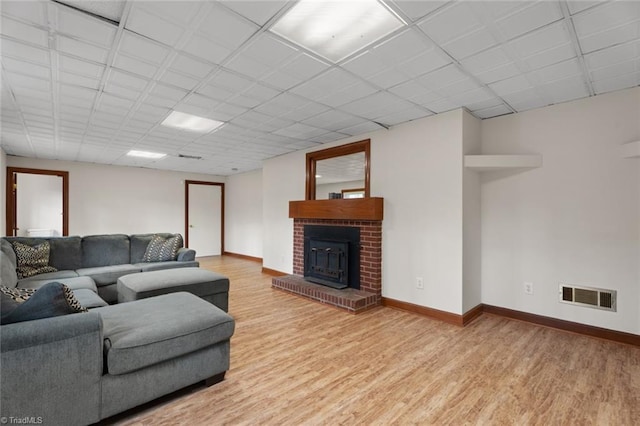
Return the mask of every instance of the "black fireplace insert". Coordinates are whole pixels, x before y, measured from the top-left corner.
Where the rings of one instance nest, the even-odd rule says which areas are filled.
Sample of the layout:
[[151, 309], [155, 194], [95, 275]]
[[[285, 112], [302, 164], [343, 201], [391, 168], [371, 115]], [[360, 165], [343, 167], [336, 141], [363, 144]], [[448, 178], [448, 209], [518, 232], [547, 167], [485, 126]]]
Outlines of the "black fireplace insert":
[[304, 228], [304, 276], [306, 280], [339, 289], [351, 288], [360, 289], [360, 229], [355, 227], [307, 225]]

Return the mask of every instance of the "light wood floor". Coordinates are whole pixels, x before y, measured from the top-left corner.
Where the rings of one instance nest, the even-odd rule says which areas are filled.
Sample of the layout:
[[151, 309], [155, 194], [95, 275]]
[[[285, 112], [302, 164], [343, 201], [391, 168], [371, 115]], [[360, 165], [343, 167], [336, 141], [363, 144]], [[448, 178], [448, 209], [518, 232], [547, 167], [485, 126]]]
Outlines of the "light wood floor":
[[232, 342], [231, 368], [224, 382], [208, 388], [198, 384], [110, 421], [125, 425], [370, 425], [404, 424], [561, 425], [640, 425], [640, 348], [572, 334], [486, 314], [463, 329], [414, 314], [381, 307], [356, 316], [270, 288], [271, 277], [260, 272], [260, 264], [231, 257], [207, 258], [201, 265], [231, 277], [230, 312], [238, 322]]

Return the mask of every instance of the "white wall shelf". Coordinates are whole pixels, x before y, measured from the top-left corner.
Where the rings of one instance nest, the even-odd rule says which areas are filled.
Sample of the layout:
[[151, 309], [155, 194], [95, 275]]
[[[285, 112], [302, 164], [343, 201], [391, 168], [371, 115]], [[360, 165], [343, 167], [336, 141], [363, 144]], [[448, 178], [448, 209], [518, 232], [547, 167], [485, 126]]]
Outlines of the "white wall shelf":
[[522, 168], [536, 168], [542, 166], [542, 155], [533, 154], [529, 155], [464, 155], [464, 167], [477, 171], [491, 171], [511, 169]]
[[627, 143], [621, 146], [621, 153], [623, 158], [636, 158], [640, 157], [640, 141], [637, 141], [633, 142]]

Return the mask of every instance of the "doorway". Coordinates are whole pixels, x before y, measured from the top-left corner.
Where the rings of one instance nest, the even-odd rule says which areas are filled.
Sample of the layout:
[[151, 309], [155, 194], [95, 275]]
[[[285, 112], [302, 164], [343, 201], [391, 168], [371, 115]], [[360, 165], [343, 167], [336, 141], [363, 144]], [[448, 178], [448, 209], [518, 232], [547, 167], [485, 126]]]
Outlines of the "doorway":
[[65, 171], [7, 167], [6, 184], [6, 236], [27, 236], [27, 231], [31, 230], [34, 236], [55, 235], [67, 236], [69, 227], [68, 213], [69, 201], [69, 173]]
[[205, 256], [214, 256], [221, 255], [224, 251], [224, 183], [186, 180], [185, 185], [185, 246], [195, 250], [198, 257]]

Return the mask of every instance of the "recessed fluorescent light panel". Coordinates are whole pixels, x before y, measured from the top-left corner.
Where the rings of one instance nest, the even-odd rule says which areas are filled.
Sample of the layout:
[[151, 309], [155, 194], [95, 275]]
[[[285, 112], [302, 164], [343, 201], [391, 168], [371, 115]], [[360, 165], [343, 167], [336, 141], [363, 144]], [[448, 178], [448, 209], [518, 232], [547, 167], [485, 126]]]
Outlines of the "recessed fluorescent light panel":
[[168, 154], [143, 151], [134, 150], [130, 150], [127, 154], [129, 156], [145, 158], [150, 159], [159, 159], [164, 157]]
[[223, 124], [223, 122], [218, 121], [196, 116], [190, 114], [174, 111], [161, 123], [164, 126], [190, 131], [204, 133], [210, 132]]
[[275, 33], [320, 55], [334, 62], [338, 62], [343, 59], [404, 25], [403, 21], [378, 0], [347, 0], [335, 1], [301, 0], [296, 4], [270, 29]]

